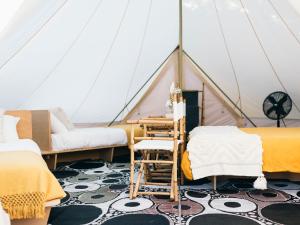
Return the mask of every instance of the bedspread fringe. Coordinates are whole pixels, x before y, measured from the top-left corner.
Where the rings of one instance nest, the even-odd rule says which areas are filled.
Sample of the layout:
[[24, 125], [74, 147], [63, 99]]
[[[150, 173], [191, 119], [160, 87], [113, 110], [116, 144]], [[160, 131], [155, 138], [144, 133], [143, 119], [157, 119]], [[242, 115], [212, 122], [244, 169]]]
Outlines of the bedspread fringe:
[[39, 218], [44, 218], [45, 216], [45, 193], [35, 192], [31, 193], [19, 194], [12, 195], [0, 196], [0, 200], [5, 211], [9, 214], [11, 220], [12, 219], [18, 219]]

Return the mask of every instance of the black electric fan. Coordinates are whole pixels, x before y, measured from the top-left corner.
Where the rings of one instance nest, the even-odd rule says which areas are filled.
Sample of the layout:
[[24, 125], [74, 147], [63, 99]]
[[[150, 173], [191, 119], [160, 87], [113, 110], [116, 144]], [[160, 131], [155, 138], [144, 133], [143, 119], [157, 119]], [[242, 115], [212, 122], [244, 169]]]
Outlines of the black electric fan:
[[286, 93], [279, 91], [275, 92], [274, 92], [267, 96], [268, 97], [264, 100], [263, 107], [264, 114], [270, 119], [273, 120], [277, 120], [277, 127], [280, 127], [280, 120], [284, 119], [290, 112], [292, 109], [292, 101], [289, 95]]

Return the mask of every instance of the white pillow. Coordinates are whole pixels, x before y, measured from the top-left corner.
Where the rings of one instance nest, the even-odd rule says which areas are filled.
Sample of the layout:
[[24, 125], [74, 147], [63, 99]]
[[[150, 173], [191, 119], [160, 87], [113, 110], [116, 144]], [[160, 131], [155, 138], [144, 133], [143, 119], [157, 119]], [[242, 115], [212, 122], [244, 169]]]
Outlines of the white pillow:
[[50, 109], [50, 113], [51, 111], [61, 123], [63, 123], [66, 128], [70, 131], [75, 129], [74, 125], [73, 124], [69, 119], [65, 112], [64, 112], [62, 108], [58, 107]]
[[50, 112], [51, 128], [52, 133], [54, 133], [55, 134], [68, 132], [68, 130], [62, 122], [51, 112]]
[[13, 142], [19, 140], [19, 137], [17, 131], [17, 125], [20, 119], [19, 117], [16, 117], [8, 115], [3, 115], [2, 118], [2, 130], [4, 142]]

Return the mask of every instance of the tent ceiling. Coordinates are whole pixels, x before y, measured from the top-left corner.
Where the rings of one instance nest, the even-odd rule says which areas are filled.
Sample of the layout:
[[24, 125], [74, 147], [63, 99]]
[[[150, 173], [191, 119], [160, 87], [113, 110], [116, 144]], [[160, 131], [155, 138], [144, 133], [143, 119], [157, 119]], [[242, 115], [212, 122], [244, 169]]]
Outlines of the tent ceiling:
[[[177, 46], [178, 42], [178, 1], [170, 0], [118, 0], [118, 4], [110, 0], [91, 0], [87, 1], [57, 0], [50, 1], [26, 0], [0, 35], [0, 108], [45, 108], [62, 106], [75, 122], [110, 122], [143, 85]], [[261, 107], [264, 99], [269, 93], [279, 90], [288, 91], [295, 103], [290, 118], [300, 119], [300, 95], [299, 91], [300, 57], [300, 22], [299, 5], [296, 0], [183, 0], [183, 47], [186, 52], [224, 91], [251, 118], [264, 118]], [[155, 76], [147, 84], [118, 119], [122, 119], [139, 100], [155, 78]]]
[[2, 31], [7, 25], [13, 17], [16, 12], [21, 4], [23, 0], [12, 0], [8, 1], [5, 1], [5, 4], [4, 1], [0, 1], [0, 34]]
[[278, 0], [186, 0], [184, 6], [184, 49], [210, 76], [228, 95], [231, 99], [239, 103], [246, 114], [251, 117], [264, 117], [261, 109], [264, 98], [271, 92], [279, 90], [287, 91], [291, 96], [295, 103], [290, 118], [295, 118], [300, 119], [300, 114], [299, 110], [300, 104], [299, 81], [300, 67], [299, 61], [300, 55], [300, 17], [292, 6], [288, 1]]
[[289, 0], [289, 2], [300, 15], [300, 1], [298, 0]]
[[[43, 13], [44, 17], [36, 16], [26, 23], [21, 23], [11, 36], [17, 37], [21, 35], [17, 32], [26, 32], [28, 37], [15, 50], [16, 54], [10, 49], [0, 57], [0, 65], [5, 64], [0, 71], [0, 97], [1, 107], [10, 108], [44, 108], [62, 106], [75, 122], [102, 122], [112, 120], [131, 97], [176, 47], [178, 42], [178, 4], [174, 4], [173, 0], [160, 1], [156, 0], [119, 0], [118, 4], [110, 0], [92, 0], [88, 1], [57, 1], [51, 4], [45, 3], [32, 11], [33, 16], [38, 14], [40, 7], [50, 13]], [[1, 42], [0, 49], [7, 47], [6, 42]], [[10, 52], [14, 56], [7, 62], [7, 56]], [[27, 1], [22, 6], [28, 9]], [[147, 89], [147, 85], [141, 93]], [[15, 47], [13, 42], [11, 48]], [[41, 24], [42, 19], [45, 23]]]

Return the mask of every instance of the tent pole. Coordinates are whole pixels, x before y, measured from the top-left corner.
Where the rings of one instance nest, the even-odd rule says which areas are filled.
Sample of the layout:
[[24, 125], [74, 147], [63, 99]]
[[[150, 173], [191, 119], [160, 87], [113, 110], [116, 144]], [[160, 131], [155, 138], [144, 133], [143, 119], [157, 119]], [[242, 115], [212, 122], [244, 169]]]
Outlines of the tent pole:
[[182, 0], [179, 0], [179, 33], [178, 56], [178, 78], [179, 86], [182, 90], [184, 88], [183, 79], [183, 4]]

